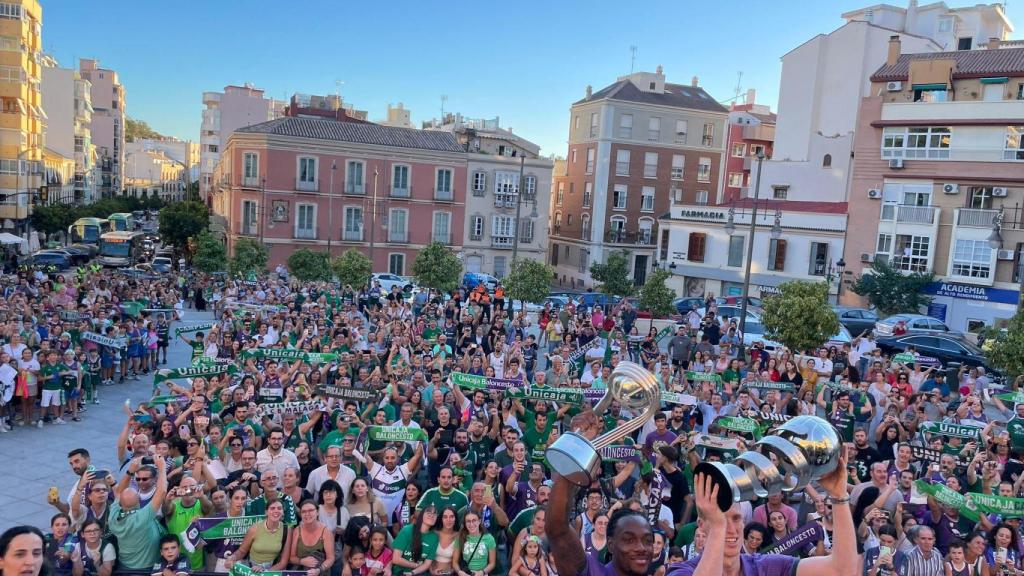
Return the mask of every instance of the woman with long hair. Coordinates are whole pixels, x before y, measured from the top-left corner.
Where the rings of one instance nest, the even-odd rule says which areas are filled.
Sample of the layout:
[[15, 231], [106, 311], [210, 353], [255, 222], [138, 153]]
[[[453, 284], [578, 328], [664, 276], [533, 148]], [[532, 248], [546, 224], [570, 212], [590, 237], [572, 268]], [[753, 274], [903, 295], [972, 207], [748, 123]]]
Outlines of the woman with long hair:
[[300, 523], [297, 528], [293, 530], [289, 547], [289, 560], [290, 564], [300, 570], [305, 570], [308, 576], [320, 576], [329, 573], [335, 561], [334, 548], [334, 535], [318, 518], [319, 507], [312, 499], [306, 499], [299, 506]]
[[419, 576], [431, 570], [438, 544], [438, 533], [433, 530], [438, 521], [438, 511], [433, 505], [428, 505], [417, 513], [414, 523], [404, 525], [398, 533], [393, 542], [392, 576], [404, 576], [408, 574]]
[[71, 576], [73, 565], [72, 556], [77, 546], [77, 537], [70, 531], [71, 521], [69, 516], [60, 512], [51, 518], [51, 533], [46, 537], [45, 555], [57, 576]]
[[[342, 511], [340, 525], [345, 528], [345, 544], [350, 545], [356, 544], [355, 535], [361, 540], [369, 538], [369, 528], [374, 525], [386, 525], [387, 519], [385, 507], [376, 497], [365, 478], [356, 478], [352, 483], [346, 503]], [[359, 533], [365, 530], [365, 534]]]
[[414, 521], [415, 512], [419, 499], [422, 494], [422, 490], [418, 484], [413, 483], [409, 483], [406, 487], [405, 495], [402, 501], [392, 514], [391, 528], [393, 535], [397, 537], [398, 533], [402, 527], [407, 525]]
[[480, 515], [468, 508], [462, 519], [463, 524], [459, 540], [462, 546], [456, 547], [453, 565], [460, 576], [483, 576], [492, 572], [496, 565], [497, 544], [492, 534], [485, 533]]
[[433, 528], [438, 535], [438, 543], [434, 561], [431, 567], [431, 574], [435, 576], [449, 576], [454, 572], [455, 566], [454, 562], [456, 551], [459, 545], [459, 525], [457, 513], [453, 507], [446, 507], [441, 510], [438, 524]]
[[987, 538], [988, 544], [985, 554], [985, 558], [991, 572], [1000, 574], [1005, 573], [1014, 574], [1020, 567], [1018, 535], [1012, 526], [1004, 522], [1000, 522], [989, 530]]
[[236, 552], [228, 555], [224, 565], [230, 570], [237, 561], [248, 560], [252, 567], [260, 571], [282, 571], [288, 565], [289, 555], [287, 551], [289, 539], [289, 527], [282, 521], [284, 514], [284, 507], [281, 498], [267, 504], [265, 520], [250, 527], [242, 544]]
[[789, 531], [785, 515], [780, 511], [774, 511], [769, 514], [768, 521], [768, 533], [765, 545], [771, 545], [781, 541], [789, 535]]
[[607, 529], [609, 521], [608, 515], [602, 512], [597, 515], [593, 521], [593, 530], [582, 537], [582, 542], [584, 550], [587, 554], [596, 558], [600, 563], [604, 564], [608, 562], [607, 537]]
[[[227, 557], [238, 550], [245, 538], [235, 538], [213, 539], [205, 545], [205, 551], [209, 553], [210, 560], [207, 564], [207, 570], [224, 574], [229, 571], [225, 565]], [[227, 491], [228, 499], [228, 507], [225, 517], [230, 518], [245, 516], [245, 506], [248, 500], [249, 494], [248, 489], [241, 487], [236, 487]]]

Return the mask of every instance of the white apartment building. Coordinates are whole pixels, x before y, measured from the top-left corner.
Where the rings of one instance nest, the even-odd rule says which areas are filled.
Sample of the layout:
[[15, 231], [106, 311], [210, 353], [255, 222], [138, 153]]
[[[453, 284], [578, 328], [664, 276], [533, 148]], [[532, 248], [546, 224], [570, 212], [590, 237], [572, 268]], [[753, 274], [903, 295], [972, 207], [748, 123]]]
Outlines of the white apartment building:
[[43, 58], [42, 81], [42, 95], [43, 109], [47, 116], [47, 122], [44, 127], [46, 147], [64, 157], [74, 159], [74, 175], [66, 182], [72, 186], [72, 193], [63, 196], [76, 203], [91, 203], [97, 199], [96, 182], [96, 150], [92, 142], [91, 127], [93, 110], [91, 103], [91, 82], [81, 77], [80, 73], [73, 69], [61, 68], [55, 59], [47, 56]]
[[195, 182], [199, 179], [200, 145], [190, 140], [180, 140], [176, 138], [166, 138], [164, 139], [139, 139], [135, 142], [146, 150], [151, 150], [160, 152], [169, 159], [180, 164], [185, 168], [188, 178], [188, 182]]
[[146, 146], [145, 142], [128, 142], [126, 146], [126, 169], [125, 173], [126, 195], [142, 198], [157, 196], [167, 201], [177, 201], [184, 200], [184, 195], [187, 184], [188, 173], [187, 166], [183, 163], [171, 158], [161, 150]]
[[97, 190], [99, 196], [104, 197], [122, 193], [123, 189], [123, 175], [125, 138], [126, 94], [116, 71], [99, 67], [99, 62], [94, 59], [79, 59], [79, 73], [82, 79], [90, 81], [90, 93], [92, 109], [90, 128], [92, 141], [96, 148], [98, 169]]

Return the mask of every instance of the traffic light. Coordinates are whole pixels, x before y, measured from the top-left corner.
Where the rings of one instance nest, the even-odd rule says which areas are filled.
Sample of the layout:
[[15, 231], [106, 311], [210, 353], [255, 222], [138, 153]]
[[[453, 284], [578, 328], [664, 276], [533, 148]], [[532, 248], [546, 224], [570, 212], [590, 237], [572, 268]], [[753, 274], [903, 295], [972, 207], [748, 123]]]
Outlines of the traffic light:
[[39, 186], [39, 197], [41, 202], [44, 203], [48, 202], [48, 186]]

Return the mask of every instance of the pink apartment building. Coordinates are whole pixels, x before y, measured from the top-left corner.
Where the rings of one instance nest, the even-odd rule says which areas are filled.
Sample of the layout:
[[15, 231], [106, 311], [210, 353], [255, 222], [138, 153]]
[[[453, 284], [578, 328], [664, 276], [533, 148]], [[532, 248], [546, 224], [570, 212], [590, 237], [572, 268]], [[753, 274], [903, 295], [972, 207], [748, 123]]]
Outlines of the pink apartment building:
[[734, 104], [730, 107], [728, 133], [726, 167], [726, 178], [723, 188], [723, 197], [721, 203], [734, 202], [751, 195], [746, 193], [746, 189], [754, 187], [756, 170], [752, 172], [752, 167], [756, 166], [758, 152], [763, 152], [768, 159], [772, 157], [776, 120], [776, 115], [765, 105], [754, 104], [756, 92], [752, 89], [747, 92], [746, 102], [739, 104]]
[[328, 250], [336, 257], [349, 248], [358, 248], [373, 260], [373, 270], [408, 275], [417, 252], [434, 239], [461, 250], [465, 212], [466, 152], [450, 132], [419, 130], [305, 117], [285, 117], [236, 130], [228, 141], [214, 175], [214, 210], [227, 218], [229, 253], [240, 236], [260, 239], [270, 247], [270, 267], [285, 262], [290, 254], [301, 248]]

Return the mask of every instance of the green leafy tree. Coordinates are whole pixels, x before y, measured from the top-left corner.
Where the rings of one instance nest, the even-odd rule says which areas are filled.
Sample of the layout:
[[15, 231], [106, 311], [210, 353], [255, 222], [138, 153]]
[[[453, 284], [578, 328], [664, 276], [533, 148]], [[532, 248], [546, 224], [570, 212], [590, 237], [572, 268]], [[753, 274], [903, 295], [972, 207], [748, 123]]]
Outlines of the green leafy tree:
[[525, 303], [539, 303], [548, 295], [555, 273], [553, 268], [541, 261], [519, 258], [513, 262], [510, 273], [505, 279], [504, 282], [509, 298], [521, 301], [525, 307]]
[[192, 258], [192, 266], [201, 272], [210, 273], [222, 271], [226, 269], [228, 264], [226, 250], [224, 243], [219, 239], [215, 237], [207, 231], [203, 231], [194, 239], [195, 253]]
[[648, 276], [646, 282], [639, 292], [639, 305], [641, 310], [648, 311], [656, 318], [670, 315], [676, 311], [673, 301], [676, 297], [675, 292], [666, 285], [666, 280], [672, 275], [667, 271], [658, 269]]
[[590, 267], [590, 275], [600, 283], [600, 291], [606, 294], [624, 297], [632, 296], [636, 292], [636, 287], [630, 276], [629, 255], [627, 251], [610, 252], [605, 263], [594, 262]]
[[269, 257], [269, 252], [265, 246], [254, 239], [248, 238], [240, 238], [236, 240], [234, 248], [234, 256], [229, 260], [228, 264], [230, 273], [234, 276], [239, 275], [245, 276], [251, 273], [260, 273], [265, 271]]
[[421, 287], [435, 289], [447, 292], [456, 288], [459, 283], [459, 278], [462, 268], [462, 263], [450, 248], [441, 243], [435, 241], [428, 244], [424, 249], [420, 251], [413, 263], [412, 270], [415, 280]]
[[791, 281], [779, 285], [779, 294], [770, 296], [764, 299], [762, 320], [767, 337], [780, 343], [794, 351], [803, 351], [819, 347], [839, 332], [839, 321], [828, 302], [828, 284], [824, 282]]
[[907, 275], [885, 262], [876, 261], [870, 272], [862, 274], [857, 278], [852, 287], [853, 292], [864, 297], [881, 313], [886, 316], [903, 312], [916, 313], [930, 304], [932, 298], [924, 293], [925, 286], [934, 281], [934, 275], [915, 272]]
[[163, 242], [181, 249], [187, 248], [189, 237], [196, 237], [202, 232], [207, 230], [209, 225], [209, 213], [205, 204], [197, 202], [182, 202], [172, 204], [161, 210], [159, 214], [159, 232]]
[[356, 249], [348, 249], [331, 263], [331, 267], [335, 275], [342, 285], [349, 285], [357, 290], [368, 283], [372, 273], [372, 264], [368, 257], [360, 251]]
[[146, 139], [148, 138], [159, 139], [164, 137], [148, 125], [145, 121], [133, 119], [129, 117], [125, 121], [125, 140], [132, 143], [138, 139]]
[[1018, 376], [1024, 374], [1024, 311], [1020, 310], [1011, 318], [1004, 330], [997, 327], [988, 327], [981, 334], [986, 337], [982, 348], [991, 363], [1008, 377], [1008, 382], [1012, 381]]
[[79, 217], [74, 207], [62, 204], [52, 204], [50, 205], [34, 207], [31, 219], [33, 228], [44, 232], [48, 235], [60, 232], [66, 232], [69, 226]]
[[331, 280], [331, 270], [329, 254], [325, 252], [315, 251], [304, 248], [292, 253], [287, 260], [287, 266], [292, 275], [297, 279], [303, 282], [326, 281]]

